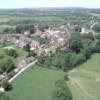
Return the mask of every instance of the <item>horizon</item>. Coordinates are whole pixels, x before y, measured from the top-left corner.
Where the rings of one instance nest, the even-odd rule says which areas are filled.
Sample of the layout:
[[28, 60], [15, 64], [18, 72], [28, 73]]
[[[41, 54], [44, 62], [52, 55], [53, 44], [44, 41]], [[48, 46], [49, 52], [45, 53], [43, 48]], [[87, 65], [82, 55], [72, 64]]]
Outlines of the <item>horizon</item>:
[[24, 8], [20, 7], [22, 8], [0, 8], [0, 10], [13, 10], [22, 9], [20, 10], [27, 9], [38, 9], [36, 10], [41, 9], [41, 10], [44, 9], [42, 10], [49, 9], [100, 9], [100, 8], [94, 8], [82, 7], [22, 7]]
[[96, 9], [100, 8], [100, 1], [98, 0], [36, 0], [38, 1], [32, 0], [1, 0], [0, 3], [0, 9], [14, 9], [29, 8], [91, 8]]

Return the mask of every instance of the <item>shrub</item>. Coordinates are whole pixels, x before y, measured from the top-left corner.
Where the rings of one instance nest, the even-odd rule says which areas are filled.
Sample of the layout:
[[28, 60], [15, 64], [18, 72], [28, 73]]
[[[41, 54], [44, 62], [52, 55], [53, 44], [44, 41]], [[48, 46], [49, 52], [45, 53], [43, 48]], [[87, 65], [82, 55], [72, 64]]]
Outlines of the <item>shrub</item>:
[[56, 89], [53, 93], [52, 98], [54, 100], [72, 100], [72, 95], [68, 87], [67, 88], [67, 84], [63, 81], [65, 80], [60, 80], [56, 82]]

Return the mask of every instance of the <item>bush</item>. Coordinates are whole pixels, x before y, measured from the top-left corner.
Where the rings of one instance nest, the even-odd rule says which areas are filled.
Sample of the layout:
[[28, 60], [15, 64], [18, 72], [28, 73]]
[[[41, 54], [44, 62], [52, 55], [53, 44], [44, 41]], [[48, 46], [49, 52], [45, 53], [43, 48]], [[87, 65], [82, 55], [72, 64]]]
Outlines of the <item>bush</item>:
[[19, 56], [18, 55], [15, 49], [9, 49], [5, 50], [6, 54], [10, 56], [15, 58]]
[[6, 58], [0, 60], [0, 73], [2, 73], [6, 71], [6, 72], [10, 72], [11, 70], [15, 68], [15, 64], [11, 58], [10, 57], [6, 57]]
[[62, 80], [60, 80], [56, 82], [56, 89], [53, 93], [52, 98], [54, 100], [72, 100], [72, 95], [68, 87], [67, 88], [67, 84]]
[[9, 91], [13, 89], [12, 85], [7, 81], [4, 81], [2, 85], [3, 88], [7, 91]]

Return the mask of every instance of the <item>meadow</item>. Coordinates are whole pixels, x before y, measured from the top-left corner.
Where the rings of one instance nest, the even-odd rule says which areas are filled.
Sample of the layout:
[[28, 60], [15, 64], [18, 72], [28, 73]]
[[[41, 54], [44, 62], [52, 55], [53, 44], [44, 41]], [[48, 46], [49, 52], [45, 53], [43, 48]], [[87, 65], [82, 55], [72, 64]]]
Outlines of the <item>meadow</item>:
[[100, 54], [94, 54], [90, 60], [89, 60], [85, 63], [81, 65], [75, 69], [71, 70], [69, 73], [69, 81], [67, 82], [69, 87], [71, 90], [73, 96], [73, 100], [100, 100]]
[[62, 80], [65, 74], [63, 71], [57, 70], [53, 70], [45, 68], [34, 66], [33, 67], [29, 69], [23, 73], [12, 82], [14, 89], [8, 92], [7, 93], [7, 94], [10, 98], [12, 100], [52, 100], [52, 95], [55, 90], [55, 85], [56, 81], [60, 80], [61, 78]]

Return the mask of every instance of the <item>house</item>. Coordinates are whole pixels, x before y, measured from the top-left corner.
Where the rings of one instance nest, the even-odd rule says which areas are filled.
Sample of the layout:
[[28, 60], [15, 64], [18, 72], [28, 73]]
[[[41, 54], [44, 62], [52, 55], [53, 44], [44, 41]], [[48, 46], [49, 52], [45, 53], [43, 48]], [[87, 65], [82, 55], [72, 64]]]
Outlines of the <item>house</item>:
[[30, 42], [30, 48], [31, 46], [30, 50], [34, 50], [40, 48], [40, 43], [38, 41], [32, 40], [31, 44]]
[[24, 34], [25, 36], [29, 36], [30, 35], [30, 31], [25, 31]]
[[31, 43], [31, 39], [24, 35], [20, 35], [18, 45], [18, 47], [24, 48], [27, 44]]
[[83, 27], [81, 28], [81, 32], [79, 33], [83, 34], [87, 34], [92, 32], [90, 29]]

